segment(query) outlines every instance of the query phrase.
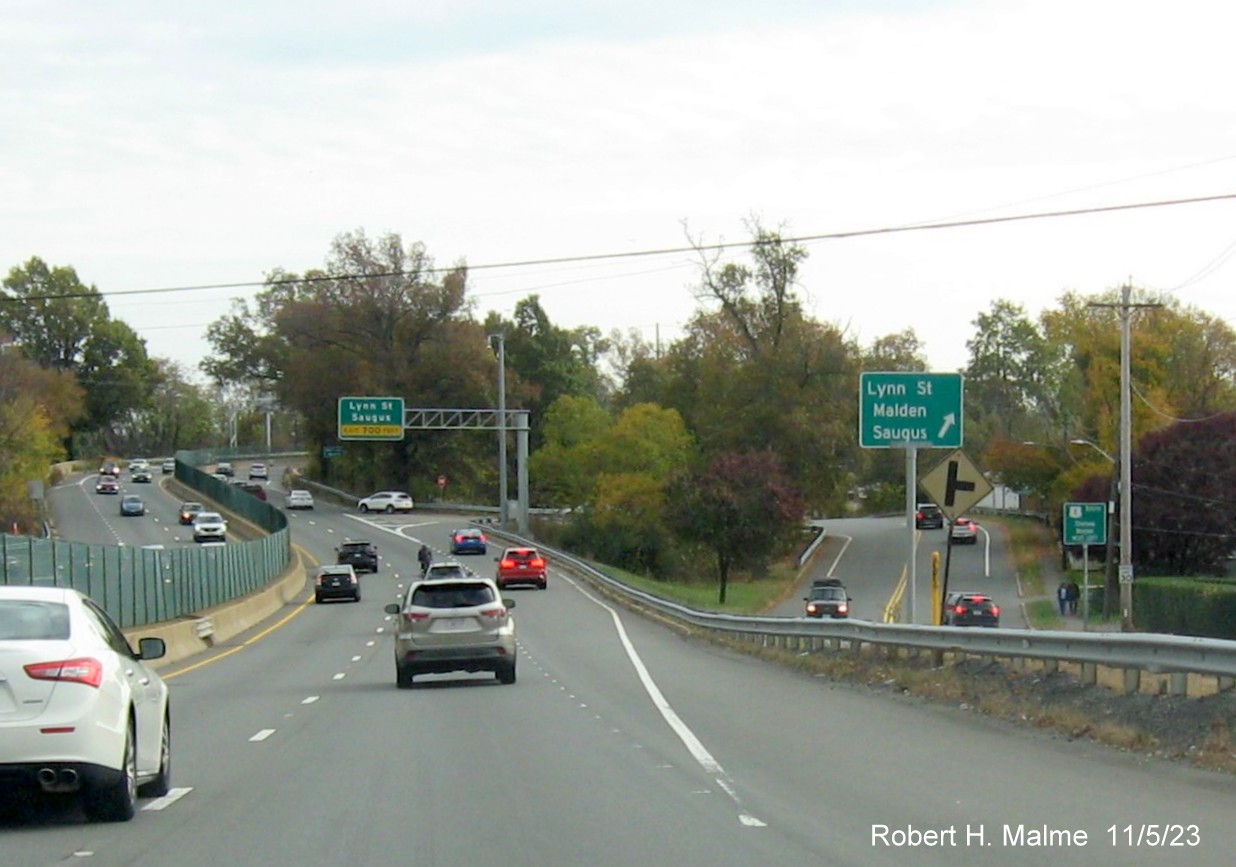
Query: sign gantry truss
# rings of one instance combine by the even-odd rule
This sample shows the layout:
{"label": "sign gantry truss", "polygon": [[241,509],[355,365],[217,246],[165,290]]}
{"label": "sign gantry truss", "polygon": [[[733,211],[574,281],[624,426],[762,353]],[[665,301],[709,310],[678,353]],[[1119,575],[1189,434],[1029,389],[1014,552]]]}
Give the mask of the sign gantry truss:
{"label": "sign gantry truss", "polygon": [[505,424],[501,424],[503,413],[496,409],[470,408],[407,408],[404,417],[404,428],[411,430],[446,430],[467,429],[528,431],[529,427],[529,411],[517,409],[505,410]]}

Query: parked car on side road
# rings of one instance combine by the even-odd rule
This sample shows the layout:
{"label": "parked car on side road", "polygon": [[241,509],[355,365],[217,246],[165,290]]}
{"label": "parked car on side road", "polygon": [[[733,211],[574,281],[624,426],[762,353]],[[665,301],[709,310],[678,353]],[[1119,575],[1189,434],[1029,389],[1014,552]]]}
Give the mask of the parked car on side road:
{"label": "parked car on side road", "polygon": [[410,495],[405,492],[389,491],[381,491],[359,500],[356,508],[365,513],[373,511],[391,513],[398,511],[403,512],[409,512],[413,510],[414,504]]}
{"label": "parked car on side road", "polygon": [[490,671],[505,685],[516,682],[517,649],[514,618],[511,614],[515,602],[501,598],[499,588],[490,578],[473,577],[461,579],[422,580],[411,583],[402,602],[385,605],[385,612],[397,616],[394,650],[397,686],[410,689],[417,674]]}
{"label": "parked car on side road", "polygon": [[547,588],[547,563],[537,549],[528,547],[507,547],[497,561],[498,565],[495,578],[498,588],[503,589],[511,585],[532,584],[543,590]]}
{"label": "parked car on side road", "polygon": [[87,819],[124,822],[135,816],[137,796],[165,796],[170,790],[171,753],[169,692],[156,670],[146,663],[166,655],[165,641],[154,637],[141,638],[136,652],[105,611],[80,592],[65,587],[0,586],[0,774],[5,791],[78,797]]}

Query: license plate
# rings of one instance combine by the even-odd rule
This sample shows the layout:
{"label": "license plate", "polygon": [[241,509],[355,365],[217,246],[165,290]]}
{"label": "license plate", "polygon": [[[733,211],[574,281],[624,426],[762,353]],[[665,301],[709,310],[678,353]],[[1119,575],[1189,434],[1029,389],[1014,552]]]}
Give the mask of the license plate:
{"label": "license plate", "polygon": [[443,618],[437,622],[439,631],[446,632],[462,632],[474,629],[474,624],[472,618]]}

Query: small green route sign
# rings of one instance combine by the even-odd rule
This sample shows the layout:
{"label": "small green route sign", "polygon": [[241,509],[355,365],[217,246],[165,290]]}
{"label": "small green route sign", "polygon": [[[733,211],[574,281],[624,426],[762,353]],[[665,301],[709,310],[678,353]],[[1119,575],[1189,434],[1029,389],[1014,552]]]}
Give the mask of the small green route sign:
{"label": "small green route sign", "polygon": [[1066,502],[1063,507],[1063,527],[1062,540],[1064,545],[1104,545],[1107,541],[1107,503]]}
{"label": "small green route sign", "polygon": [[404,436],[404,399],[395,397],[346,396],[338,399],[338,439],[343,440],[402,440]]}
{"label": "small green route sign", "polygon": [[862,372],[860,376],[860,404],[859,409],[860,447],[867,448],[960,448],[963,440],[963,386],[961,373],[901,372]]}

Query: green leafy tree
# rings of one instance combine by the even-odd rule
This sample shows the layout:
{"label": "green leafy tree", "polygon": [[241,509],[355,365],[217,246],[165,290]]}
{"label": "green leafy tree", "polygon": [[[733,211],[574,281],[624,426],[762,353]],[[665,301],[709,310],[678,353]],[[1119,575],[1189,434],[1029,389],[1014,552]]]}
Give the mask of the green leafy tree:
{"label": "green leafy tree", "polygon": [[509,386],[523,408],[528,409],[532,418],[538,420],[533,426],[532,447],[537,449],[544,441],[539,422],[551,405],[562,396],[590,396],[603,403],[605,397],[604,381],[600,372],[599,359],[606,350],[607,342],[596,327],[566,329],[553,325],[536,294],[517,302],[512,320],[506,320],[495,313],[489,314],[484,325],[486,334],[499,334],[503,336]]}
{"label": "green leafy tree", "polygon": [[704,469],[681,477],[670,488],[668,513],[670,525],[684,538],[708,547],[715,554],[720,604],[725,604],[729,580],[735,568],[764,564],[792,538],[800,532],[803,515],[803,503],[777,457],[770,452],[717,454]]}
{"label": "green leafy tree", "polygon": [[592,397],[563,395],[548,408],[543,422],[544,442],[530,457],[530,475],[534,502],[549,507],[574,508],[591,502],[596,482],[596,460],[594,456],[597,444],[613,422],[609,415]]}
{"label": "green leafy tree", "polygon": [[157,378],[157,369],[148,357],[144,341],[126,323],[112,318],[97,288],[84,285],[71,267],[51,267],[35,256],[23,266],[12,268],[3,283],[4,292],[0,301],[0,330],[6,331],[29,359],[43,367],[73,372],[86,394],[86,413],[74,424],[74,432],[83,435],[82,442],[99,440],[104,448],[111,448],[119,438],[116,428],[128,415],[146,405]]}
{"label": "green leafy tree", "polygon": [[[438,269],[421,244],[405,245],[396,233],[370,239],[362,230],[336,236],[323,269],[301,276],[276,270],[253,305],[238,304],[231,315],[212,324],[207,333],[215,353],[202,367],[218,383],[260,384],[305,420],[306,438],[313,452],[336,439],[338,398],[347,395],[403,396],[410,407],[493,406],[497,365],[486,344],[484,332],[471,317],[466,266]],[[492,441],[473,432],[409,432],[400,443],[352,443],[336,470],[354,487],[406,485],[425,500],[438,474],[447,474],[460,495],[486,496],[497,475]]]}

